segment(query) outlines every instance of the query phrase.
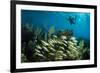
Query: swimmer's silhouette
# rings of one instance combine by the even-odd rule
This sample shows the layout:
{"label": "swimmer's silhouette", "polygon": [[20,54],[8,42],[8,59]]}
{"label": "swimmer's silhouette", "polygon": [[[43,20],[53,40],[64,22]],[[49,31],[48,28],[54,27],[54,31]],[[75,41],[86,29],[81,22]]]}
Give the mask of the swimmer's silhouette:
{"label": "swimmer's silhouette", "polygon": [[76,18],[78,17],[74,16],[69,16],[67,19],[67,20],[71,25],[76,23]]}

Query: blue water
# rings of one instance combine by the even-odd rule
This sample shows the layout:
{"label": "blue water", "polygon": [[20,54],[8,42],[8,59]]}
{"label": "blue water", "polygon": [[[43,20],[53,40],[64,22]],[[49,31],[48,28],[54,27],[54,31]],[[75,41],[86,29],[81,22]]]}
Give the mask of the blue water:
{"label": "blue water", "polygon": [[[73,30],[74,35],[73,33],[73,35],[77,38],[81,38],[90,39],[90,13],[75,12],[62,12],[48,11],[41,11],[27,10],[21,10],[21,24],[25,25],[26,24],[32,24],[34,28],[35,27],[37,26],[41,28],[42,28],[46,31],[47,31],[51,28],[50,27],[54,26],[56,31],[68,29]],[[76,17],[75,22],[76,23],[72,24],[68,21],[69,16],[74,17]]]}

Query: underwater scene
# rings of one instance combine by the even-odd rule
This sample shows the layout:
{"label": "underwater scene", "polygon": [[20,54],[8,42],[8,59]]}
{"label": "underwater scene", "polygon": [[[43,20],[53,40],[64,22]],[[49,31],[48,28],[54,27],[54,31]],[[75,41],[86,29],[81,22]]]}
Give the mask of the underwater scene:
{"label": "underwater scene", "polygon": [[40,62],[57,61],[65,61],[82,60],[86,60],[90,59],[90,13],[80,12],[67,12],[53,11],[49,11],[31,10],[21,10],[21,61],[22,63],[33,62]]}

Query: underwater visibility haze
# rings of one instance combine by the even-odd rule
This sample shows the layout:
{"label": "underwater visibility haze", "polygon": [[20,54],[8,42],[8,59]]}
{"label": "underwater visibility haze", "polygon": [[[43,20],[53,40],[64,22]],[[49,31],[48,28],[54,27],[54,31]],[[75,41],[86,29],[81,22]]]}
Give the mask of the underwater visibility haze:
{"label": "underwater visibility haze", "polygon": [[90,59],[90,13],[78,12],[70,12],[50,11],[46,11],[28,10],[21,10],[21,61],[22,63],[27,62],[37,62],[54,61],[58,61],[67,60],[65,61],[74,60],[85,60]]}

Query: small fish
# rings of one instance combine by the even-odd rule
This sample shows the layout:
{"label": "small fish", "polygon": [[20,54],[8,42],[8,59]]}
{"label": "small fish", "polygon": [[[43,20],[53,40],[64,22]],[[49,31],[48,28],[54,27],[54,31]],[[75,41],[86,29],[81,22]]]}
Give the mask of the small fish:
{"label": "small fish", "polygon": [[41,41],[44,46],[48,46],[49,44],[46,42],[42,40]]}
{"label": "small fish", "polygon": [[70,45],[74,45],[75,46],[77,44],[71,41],[68,41],[69,46]]}
{"label": "small fish", "polygon": [[40,57],[45,58],[44,55],[43,55],[39,53],[36,53],[34,54]]}
{"label": "small fish", "polygon": [[57,41],[58,44],[62,44],[62,42],[61,41]]}
{"label": "small fish", "polygon": [[53,52],[57,51],[52,47],[48,48]]}
{"label": "small fish", "polygon": [[72,49],[77,50],[77,46],[76,48],[75,46],[70,44],[69,46],[68,44],[68,48],[71,50],[74,50]]}
{"label": "small fish", "polygon": [[42,49],[40,45],[37,45],[36,48],[40,50]]}
{"label": "small fish", "polygon": [[69,43],[65,40],[62,41],[66,44],[67,44]]}
{"label": "small fish", "polygon": [[65,54],[62,55],[64,56],[62,57],[67,58],[67,55]]}
{"label": "small fish", "polygon": [[68,38],[65,36],[61,36],[62,41],[63,40],[66,40]]}
{"label": "small fish", "polygon": [[51,46],[53,47],[54,45],[51,39],[49,39],[48,42],[50,45]]}
{"label": "small fish", "polygon": [[43,50],[47,52],[49,52],[48,48],[44,46],[42,46]]}
{"label": "small fish", "polygon": [[56,54],[52,53],[49,53],[50,56],[54,56]]}
{"label": "small fish", "polygon": [[64,50],[63,51],[65,50],[64,47],[60,46],[60,48],[59,46],[60,50]]}
{"label": "small fish", "polygon": [[35,52],[40,53],[42,53],[37,49],[35,49]]}
{"label": "small fish", "polygon": [[54,36],[52,37],[56,39],[58,37],[56,35],[52,35]]}
{"label": "small fish", "polygon": [[67,46],[67,44],[63,43],[62,43],[66,48]]}
{"label": "small fish", "polygon": [[76,38],[74,37],[69,38],[72,40],[76,40]]}
{"label": "small fish", "polygon": [[70,38],[72,42],[77,43],[78,42],[75,37],[72,37]]}

